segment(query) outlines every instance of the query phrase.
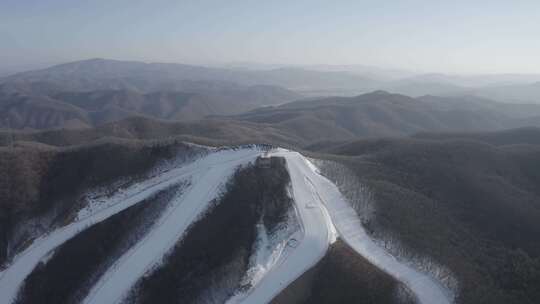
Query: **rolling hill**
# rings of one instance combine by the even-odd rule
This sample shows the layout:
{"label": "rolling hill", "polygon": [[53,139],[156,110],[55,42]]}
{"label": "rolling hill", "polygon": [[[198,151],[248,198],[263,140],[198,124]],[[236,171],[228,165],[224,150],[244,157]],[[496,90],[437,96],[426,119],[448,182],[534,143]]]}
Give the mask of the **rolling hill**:
{"label": "rolling hill", "polygon": [[263,106],[279,104],[299,98],[297,94],[281,88],[268,86],[259,86],[245,87],[222,84],[216,86],[206,83],[197,83],[185,91],[161,91],[149,93],[142,93],[130,90],[116,90],[81,92],[72,92],[62,91],[44,95],[5,94],[0,96],[0,127],[8,127],[19,129],[79,128],[99,125],[133,116],[142,116],[168,120],[197,120],[209,115],[223,115],[240,113]]}
{"label": "rolling hill", "polygon": [[40,70],[25,72],[5,77],[0,83],[0,91],[9,92],[41,93],[54,90],[58,87],[65,91],[122,90],[122,89],[135,90],[143,92],[184,90],[186,85],[193,81],[234,83],[245,86],[262,85],[278,86],[295,90],[326,89],[360,89],[371,88],[377,82],[366,77],[346,72],[331,72],[315,71],[298,68],[281,68],[269,70],[240,70],[187,65],[182,64],[150,63],[101,59],[86,60],[63,64]]}
{"label": "rolling hill", "polygon": [[540,112],[540,106],[534,105],[515,105],[511,106],[473,97],[451,98],[428,96],[416,98],[379,91],[352,97],[330,97],[297,101],[276,107],[261,109],[239,115],[233,116],[234,120],[251,122],[270,126],[311,141],[320,140],[341,140],[357,137],[404,136],[420,132],[447,131],[470,131],[493,130],[534,125],[539,126],[540,120],[535,119]]}
{"label": "rolling hill", "polygon": [[[196,116],[197,105],[204,104],[198,96],[182,93],[154,93],[141,95],[133,92],[119,91],[85,93],[65,93],[59,96],[67,101],[60,104],[73,108],[77,104],[82,121],[89,125],[96,124],[97,117],[103,119],[98,123],[106,123],[94,129],[14,133],[15,140],[30,140],[56,145],[63,145],[83,142],[105,136],[148,139],[153,137],[162,138],[173,136],[195,136],[226,143],[265,142],[288,146],[304,147],[327,141],[350,141],[361,138],[408,136],[424,132],[462,132],[496,130],[540,125],[538,105],[507,105],[474,97],[448,98],[429,96],[415,98],[379,91],[354,97],[335,97],[307,99],[272,107],[265,107],[237,115],[216,115],[200,120],[189,119]],[[11,133],[3,132],[0,137],[5,145]],[[141,117],[116,121],[133,115]]]}

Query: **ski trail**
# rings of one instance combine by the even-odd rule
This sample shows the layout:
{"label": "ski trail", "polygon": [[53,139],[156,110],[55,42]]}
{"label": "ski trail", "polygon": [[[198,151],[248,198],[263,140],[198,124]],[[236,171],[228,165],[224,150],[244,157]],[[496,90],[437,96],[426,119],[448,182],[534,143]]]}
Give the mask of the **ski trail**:
{"label": "ski trail", "polygon": [[300,217],[299,219],[303,227],[303,236],[298,246],[293,249],[270,269],[265,274],[260,280],[247,294],[237,295],[228,300],[226,304],[243,303],[250,303],[257,304],[269,302],[290,284],[322,259],[327,251],[329,246],[336,238],[335,231],[324,206],[309,184],[305,180],[302,167],[302,159],[300,155],[280,152],[274,152],[271,156],[286,156],[288,169],[291,180],[294,200]]}
{"label": "ski trail", "polygon": [[328,210],[334,224],[343,240],[358,253],[367,259],[373,264],[407,286],[415,295],[421,304],[449,304],[452,302],[450,294],[441,284],[429,276],[414,269],[409,266],[399,262],[398,260],[376,244],[367,234],[362,225],[355,211],[341,194],[336,186],[326,178],[319,174],[315,166],[311,164],[308,160],[304,158],[305,166],[304,174],[313,182],[314,186]]}
{"label": "ski trail", "polygon": [[48,234],[46,234],[34,240],[31,246],[18,255],[12,264],[0,274],[0,297],[4,303],[12,302],[25,278],[29,275],[42,258],[48,254],[53,250],[85,229],[108,218],[162,190],[173,184],[182,181],[183,175],[172,180],[136,194],[119,203],[98,212],[81,220],[60,228]]}
{"label": "ski trail", "polygon": [[256,147],[240,149],[215,151],[189,164],[165,172],[157,176],[130,187],[118,195],[103,200],[108,207],[83,217],[68,225],[59,228],[34,240],[30,246],[16,256],[8,267],[0,273],[0,298],[2,303],[9,303],[13,302],[25,278],[30,274],[37,264],[53,250],[85,229],[108,218],[113,215],[175,184],[180,182],[194,173],[206,170],[215,166],[234,166],[256,157],[260,152]]}
{"label": "ski trail", "polygon": [[252,288],[244,298],[234,297],[227,304],[241,303],[248,304],[268,303],[299,276],[312,267],[323,257],[332,241],[333,229],[337,230],[342,239],[359,254],[366,258],[373,264],[407,286],[415,295],[420,304],[448,304],[452,302],[450,294],[436,281],[427,275],[401,263],[374,242],[366,233],[355,211],[343,197],[335,185],[319,173],[316,167],[299,153],[283,149],[279,149],[271,155],[285,157],[291,178],[295,202],[300,213],[300,218],[304,227],[305,235],[299,246],[274,268],[268,271],[258,284]]}
{"label": "ski trail", "polygon": [[107,271],[93,288],[83,302],[88,304],[117,303],[125,296],[138,280],[142,276],[153,267],[159,264],[168,251],[180,240],[191,224],[201,217],[210,205],[211,201],[219,196],[219,187],[225,183],[238,166],[253,161],[256,155],[252,155],[235,161],[225,162],[210,167],[192,178],[192,184],[186,193],[176,200],[172,208],[161,218],[156,226],[134,247],[126,253]]}
{"label": "ski trail", "polygon": [[[76,221],[58,229],[35,240],[31,246],[15,257],[13,263],[0,274],[0,299],[2,303],[9,303],[13,301],[22,283],[40,261],[44,259],[50,252],[83,230],[137,203],[166,188],[187,178],[191,178],[191,184],[185,192],[177,197],[147,235],[119,259],[99,280],[85,299],[84,303],[114,303],[120,301],[143,274],[160,262],[162,258],[182,236],[193,222],[201,216],[215,197],[219,194],[219,187],[234,171],[236,167],[254,160],[262,151],[252,147],[245,149],[215,151],[189,164],[163,173],[127,189],[119,195],[104,199],[102,209],[93,213],[86,213]],[[407,286],[422,304],[448,304],[452,302],[450,293],[432,278],[398,261],[378,245],[367,235],[354,210],[347,202],[333,183],[318,173],[318,169],[299,153],[278,148],[270,155],[285,157],[292,186],[292,193],[302,228],[302,236],[298,245],[280,256],[248,292],[231,298],[227,303],[268,303],[292,282],[319,262],[325,255],[329,246],[336,238],[336,230],[349,246],[376,266]]]}

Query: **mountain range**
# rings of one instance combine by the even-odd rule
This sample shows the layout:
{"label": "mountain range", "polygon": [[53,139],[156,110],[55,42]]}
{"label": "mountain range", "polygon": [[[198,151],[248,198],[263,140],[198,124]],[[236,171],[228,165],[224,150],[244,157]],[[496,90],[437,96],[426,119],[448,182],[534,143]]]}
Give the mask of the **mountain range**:
{"label": "mountain range", "polygon": [[[478,90],[498,88],[508,95],[511,88],[533,87],[530,76],[510,75],[484,79],[438,75],[410,75],[401,71],[384,71],[363,67],[203,67],[104,60],[100,59],[67,64],[8,76],[0,81],[0,303],[220,303],[233,304],[266,303],[479,304],[535,304],[540,300],[540,189],[540,104],[514,102],[522,97],[503,102],[482,97]],[[412,96],[379,89],[398,85]],[[331,92],[356,93],[351,96],[314,96]],[[413,94],[413,90],[432,90],[438,94]],[[448,88],[460,93],[440,93]]]}
{"label": "mountain range", "polygon": [[185,90],[191,81],[213,82],[226,82],[246,86],[260,85],[279,86],[307,96],[335,95],[350,96],[377,90],[384,90],[411,96],[434,95],[456,96],[469,95],[494,99],[500,102],[523,103],[540,103],[539,85],[540,75],[531,74],[469,75],[423,74],[404,71],[356,65],[344,66],[311,65],[305,66],[238,64],[215,66],[201,66],[167,63],[149,63],[100,59],[91,59],[53,66],[45,69],[23,72],[0,78],[0,92],[48,93],[59,90],[68,91],[116,90],[128,89],[144,92]]}

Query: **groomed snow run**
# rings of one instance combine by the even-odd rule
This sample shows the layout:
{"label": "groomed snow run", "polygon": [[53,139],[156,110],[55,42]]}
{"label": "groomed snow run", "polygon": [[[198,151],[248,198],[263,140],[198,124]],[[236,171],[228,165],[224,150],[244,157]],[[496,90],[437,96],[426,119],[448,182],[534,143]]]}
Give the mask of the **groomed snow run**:
{"label": "groomed snow run", "polygon": [[291,179],[293,196],[303,228],[303,236],[298,245],[266,272],[257,284],[246,294],[240,297],[235,295],[226,304],[243,303],[251,303],[255,304],[268,303],[292,282],[320,261],[326,253],[330,244],[336,240],[336,233],[326,210],[319,197],[306,179],[305,169],[305,163],[302,156],[298,153],[290,152],[281,149],[270,155],[286,157],[289,174]]}
{"label": "groomed snow run", "polygon": [[[47,257],[50,252],[85,229],[161,191],[190,177],[208,178],[209,181],[214,181],[218,178],[226,179],[226,174],[231,172],[237,166],[253,160],[262,152],[254,146],[249,148],[218,150],[184,166],[167,171],[153,178],[132,186],[113,197],[103,199],[103,203],[106,208],[90,214],[83,212],[85,216],[79,218],[74,222],[40,237],[33,241],[31,245],[15,257],[13,261],[4,271],[0,272],[0,300],[1,304],[13,302],[24,280],[41,260]],[[204,181],[187,189],[191,193],[186,193],[182,200],[189,204],[205,206],[207,202],[196,200],[207,197],[193,194],[203,192],[207,195],[212,186],[210,182]],[[92,296],[94,300],[103,299],[101,295],[105,296],[110,294],[100,292]],[[162,223],[155,229],[163,229],[159,232],[171,232]],[[94,303],[113,303],[109,300],[94,301]],[[163,238],[151,230],[150,234],[155,235],[157,239]],[[199,214],[192,210],[192,220]],[[135,280],[138,278],[131,278],[125,277],[126,280]],[[109,290],[106,283],[104,291]],[[187,227],[188,223],[184,223],[182,227]],[[125,292],[125,290],[118,290],[118,293]],[[119,267],[117,271],[125,268]],[[176,236],[179,230],[175,230]],[[106,273],[107,278],[111,275]],[[187,212],[184,208],[179,208]]]}
{"label": "groomed snow run", "polygon": [[278,149],[272,156],[281,156],[286,158],[292,184],[294,199],[299,211],[305,234],[298,247],[273,268],[267,271],[266,275],[243,298],[233,297],[227,304],[241,303],[246,304],[268,303],[292,282],[316,264],[325,254],[329,245],[337,237],[332,229],[336,229],[342,239],[359,254],[376,266],[407,286],[414,294],[421,304],[451,304],[450,295],[438,282],[406,265],[401,263],[374,242],[366,233],[355,211],[345,199],[334,184],[320,174],[317,168],[299,153],[282,149]]}
{"label": "groomed snow run", "polygon": [[[333,223],[342,239],[359,254],[368,260],[373,264],[407,286],[414,294],[420,303],[425,304],[448,304],[452,303],[450,292],[445,289],[441,284],[429,276],[414,269],[400,262],[378,245],[368,236],[361,223],[358,216],[355,211],[342,195],[336,186],[330,181],[321,175],[316,167],[304,157],[301,157],[303,164],[298,164],[306,178],[313,183],[313,187],[330,214]],[[287,157],[287,161],[298,161],[298,157]],[[293,152],[283,153],[295,155],[298,153]]]}
{"label": "groomed snow run", "polygon": [[[99,202],[93,201],[91,210],[82,211],[76,221],[37,239],[25,250],[14,258],[13,263],[0,274],[0,303],[9,303],[13,301],[22,283],[40,261],[45,260],[53,250],[83,230],[177,183],[190,178],[191,184],[180,196],[176,197],[149,233],[137,244],[122,256],[100,279],[87,296],[84,303],[115,303],[121,300],[141,276],[159,263],[163,257],[183,235],[192,223],[204,213],[212,199],[219,195],[219,186],[223,184],[238,166],[252,161],[263,152],[255,147],[240,149],[215,151],[189,164],[171,170],[133,186],[112,197],[106,198]],[[422,304],[448,304],[452,302],[450,294],[432,278],[401,263],[379,246],[367,235],[354,210],[344,198],[334,184],[320,174],[315,166],[299,153],[282,149],[278,149],[269,154],[286,158],[292,186],[292,193],[302,228],[302,237],[295,236],[299,243],[282,255],[263,272],[255,285],[245,294],[231,298],[227,304],[242,303],[268,303],[284,289],[323,258],[330,244],[335,241],[338,232],[343,240],[359,254],[409,288]]]}
{"label": "groomed snow run", "polygon": [[224,184],[234,172],[235,168],[254,159],[256,155],[252,153],[251,157],[244,157],[234,161],[223,162],[209,167],[193,176],[191,181],[192,185],[188,188],[186,193],[180,197],[160,220],[154,229],[149,233],[133,248],[124,254],[104,275],[91,291],[84,302],[88,304],[117,303],[123,298],[140,277],[153,267],[159,264],[166,253],[179,241],[190,225],[202,215],[209,205],[211,201],[219,195],[219,186]]}

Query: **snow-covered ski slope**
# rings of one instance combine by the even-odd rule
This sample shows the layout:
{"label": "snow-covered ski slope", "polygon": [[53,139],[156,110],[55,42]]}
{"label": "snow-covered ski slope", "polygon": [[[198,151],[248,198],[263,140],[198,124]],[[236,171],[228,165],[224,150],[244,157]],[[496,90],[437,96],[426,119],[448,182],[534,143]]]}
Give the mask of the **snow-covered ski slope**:
{"label": "snow-covered ski slope", "polygon": [[[368,236],[361,223],[355,211],[338,190],[337,186],[321,175],[316,167],[304,157],[287,157],[287,161],[296,161],[307,179],[313,184],[313,188],[329,212],[333,223],[342,239],[359,254],[368,260],[373,264],[407,286],[415,295],[420,303],[425,304],[449,304],[452,302],[450,294],[441,284],[427,275],[416,270],[400,262],[380,247]],[[287,153],[295,155],[298,153],[292,152]]]}
{"label": "snow-covered ski slope", "polygon": [[298,246],[290,252],[272,268],[268,270],[262,279],[243,297],[233,297],[227,304],[242,303],[268,303],[291,283],[323,258],[329,246],[336,238],[335,230],[322,202],[305,179],[303,157],[299,154],[280,150],[271,156],[284,156],[287,160],[287,166],[291,179],[293,196],[303,228],[303,236]]}
{"label": "snow-covered ski slope", "polygon": [[[103,199],[102,204],[108,207],[88,215],[88,211],[82,211],[85,215],[74,222],[42,236],[37,239],[26,249],[15,257],[13,261],[5,270],[0,273],[0,304],[13,302],[24,280],[32,271],[41,260],[48,256],[50,252],[85,229],[112,216],[170,186],[179,183],[192,176],[201,182],[196,186],[193,182],[187,193],[180,199],[183,203],[187,199],[202,199],[211,198],[210,190],[218,187],[206,183],[205,178],[216,181],[212,175],[222,178],[225,182],[227,173],[232,173],[235,167],[253,160],[262,152],[255,147],[232,150],[220,150],[209,154],[187,165],[164,172],[159,175],[138,184],[134,185],[112,197]],[[194,218],[184,220],[188,222],[194,220],[202,210],[188,210],[200,202],[201,208],[206,205],[204,201],[186,202],[187,209],[181,208]],[[179,234],[178,229],[168,230],[169,226],[158,225],[159,232]],[[93,292],[93,297],[100,300],[102,293]],[[153,230],[149,233],[159,239],[166,236],[157,235]],[[210,195],[201,197],[200,192]],[[107,273],[107,277],[116,278]],[[94,303],[112,303],[106,301]],[[92,205],[100,205],[96,201]],[[197,190],[197,194],[190,193]],[[187,227],[188,223],[180,227]],[[124,256],[120,262],[126,259]],[[166,212],[165,216],[171,213]]]}
{"label": "snow-covered ski slope", "polygon": [[341,194],[336,186],[320,174],[317,168],[299,153],[281,149],[271,155],[285,157],[291,179],[294,197],[304,228],[305,236],[300,245],[280,264],[268,271],[266,275],[240,303],[246,304],[267,303],[289,284],[317,263],[324,255],[329,245],[335,237],[334,226],[341,238],[359,254],[390,275],[410,288],[421,304],[448,304],[452,302],[447,291],[437,282],[430,277],[413,269],[406,265],[401,263],[379,246],[367,235],[354,210]]}
{"label": "snow-covered ski slope", "polygon": [[[137,244],[116,261],[91,290],[84,303],[116,303],[122,299],[139,278],[154,266],[158,265],[163,257],[182,236],[193,222],[197,220],[207,209],[209,202],[219,194],[219,188],[238,166],[252,161],[264,152],[254,147],[240,149],[214,151],[191,163],[172,169],[131,187],[112,197],[92,202],[92,210],[82,211],[76,221],[39,238],[15,258],[12,264],[0,274],[0,304],[12,302],[24,280],[41,260],[45,259],[56,248],[85,229],[175,184],[189,179],[190,184],[181,195],[175,198],[149,233]],[[302,236],[297,238],[298,244],[290,248],[273,264],[247,293],[231,298],[228,303],[268,303],[287,286],[322,259],[331,243],[336,239],[337,234],[358,253],[389,274],[409,287],[422,304],[451,303],[449,294],[433,279],[401,263],[373,242],[365,232],[355,212],[345,200],[335,185],[319,173],[316,167],[299,153],[278,148],[270,155],[285,157],[291,180],[291,187],[302,228]]]}
{"label": "snow-covered ski slope", "polygon": [[119,259],[106,273],[89,294],[84,303],[118,303],[122,298],[145,272],[157,264],[166,253],[173,247],[190,225],[198,219],[208,207],[210,202],[219,195],[219,186],[223,184],[234,171],[237,166],[254,159],[255,155],[250,153],[250,157],[245,157],[232,161],[217,164],[204,168],[192,177],[192,185],[187,191],[172,207],[149,234],[138,244]]}

